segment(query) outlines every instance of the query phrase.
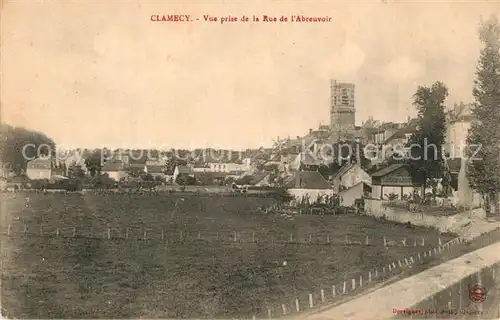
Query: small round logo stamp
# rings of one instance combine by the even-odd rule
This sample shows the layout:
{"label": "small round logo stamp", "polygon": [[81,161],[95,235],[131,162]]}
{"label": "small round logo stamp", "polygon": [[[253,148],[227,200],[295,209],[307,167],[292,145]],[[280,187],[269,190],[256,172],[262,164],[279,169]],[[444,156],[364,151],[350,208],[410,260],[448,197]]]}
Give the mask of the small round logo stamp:
{"label": "small round logo stamp", "polygon": [[470,290],[470,294],[469,294],[471,302],[479,303],[484,302],[484,301],[486,297],[486,291],[484,287],[480,285],[474,285]]}

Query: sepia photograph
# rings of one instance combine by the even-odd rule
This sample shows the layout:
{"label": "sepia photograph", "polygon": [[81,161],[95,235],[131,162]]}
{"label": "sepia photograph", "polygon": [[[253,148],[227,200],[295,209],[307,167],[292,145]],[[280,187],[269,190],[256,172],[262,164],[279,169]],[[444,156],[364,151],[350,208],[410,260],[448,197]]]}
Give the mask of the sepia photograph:
{"label": "sepia photograph", "polygon": [[277,319],[306,320],[451,319],[500,319],[500,0],[439,1],[367,0],[361,1],[225,0],[0,0],[0,319]]}

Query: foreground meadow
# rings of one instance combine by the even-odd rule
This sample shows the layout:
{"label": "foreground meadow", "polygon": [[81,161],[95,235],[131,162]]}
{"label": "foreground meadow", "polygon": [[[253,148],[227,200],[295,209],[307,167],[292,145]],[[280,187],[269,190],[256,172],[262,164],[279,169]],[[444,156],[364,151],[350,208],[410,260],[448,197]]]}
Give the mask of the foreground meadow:
{"label": "foreground meadow", "polygon": [[[246,196],[232,197],[213,195],[173,194],[146,195],[130,194],[97,195],[93,194],[1,194],[1,202],[2,306],[15,318],[197,318],[250,317],[265,314],[266,308],[311,292],[321,286],[335,284],[404,257],[413,250],[413,241],[425,237],[426,245],[437,245],[438,233],[421,228],[411,228],[362,216],[302,216],[290,217],[264,214],[260,209],[273,203],[271,199]],[[408,239],[410,246],[383,248],[383,236],[390,240]],[[345,245],[344,239],[364,241],[368,237],[370,245]]]}

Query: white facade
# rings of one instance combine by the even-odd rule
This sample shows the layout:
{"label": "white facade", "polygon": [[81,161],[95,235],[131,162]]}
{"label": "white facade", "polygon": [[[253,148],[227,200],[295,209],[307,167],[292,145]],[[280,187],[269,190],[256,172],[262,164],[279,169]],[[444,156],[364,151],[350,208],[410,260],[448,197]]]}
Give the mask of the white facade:
{"label": "white facade", "polygon": [[341,205],[351,207],[349,206],[354,206],[355,202],[356,199],[360,199],[363,198],[364,194],[364,184],[362,183],[358,183],[358,184],[348,189],[344,190],[339,193],[339,195],[341,198]]}
{"label": "white facade", "polygon": [[365,182],[366,184],[371,185],[372,181],[371,176],[365,171],[357,164],[355,164],[346,172],[339,176],[337,176],[333,182],[333,188],[336,193],[340,192],[341,187],[345,188],[349,188],[361,182]]}
{"label": "white facade", "polygon": [[28,168],[27,168],[26,171],[26,175],[29,179],[33,180],[50,179],[51,177],[51,169]]}
{"label": "white facade", "polygon": [[221,172],[242,171],[246,171],[250,169],[251,167],[248,161],[247,162],[247,163],[238,164],[234,163],[209,163],[209,170],[206,171],[217,172]]}
{"label": "white facade", "polygon": [[470,129],[471,125],[471,121],[458,121],[448,125],[446,135],[446,144],[445,148],[450,154],[450,158],[460,158],[465,156],[466,148],[465,150],[468,133],[469,128]]}
{"label": "white facade", "polygon": [[107,174],[111,179],[112,179],[116,181],[120,181],[122,178],[126,178],[127,177],[127,173],[124,171],[107,171],[103,173]]}

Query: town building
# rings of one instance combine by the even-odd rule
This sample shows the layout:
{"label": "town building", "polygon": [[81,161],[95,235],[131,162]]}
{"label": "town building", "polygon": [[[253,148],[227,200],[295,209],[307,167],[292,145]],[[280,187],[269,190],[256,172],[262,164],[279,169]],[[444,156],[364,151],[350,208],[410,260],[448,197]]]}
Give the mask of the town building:
{"label": "town building", "polygon": [[340,191],[338,194],[340,198],[340,203],[342,206],[351,207],[355,206],[357,199],[363,199],[367,197],[371,197],[372,190],[372,186],[362,181],[358,183]]}
{"label": "town building", "polygon": [[53,157],[42,157],[32,160],[27,163],[26,172],[26,176],[31,180],[38,180],[45,179],[49,180],[54,179],[60,177],[64,177],[66,170],[64,166],[56,161]]}
{"label": "town building", "polygon": [[466,151],[465,149],[468,133],[472,123],[475,118],[471,110],[471,104],[465,104],[461,101],[459,104],[455,103],[453,109],[447,113],[447,129],[444,150],[448,153],[450,158],[460,158],[464,156]]}
{"label": "town building", "polygon": [[404,164],[393,164],[373,174],[372,175],[372,198],[374,199],[389,200],[394,195],[396,199],[403,199],[406,197],[412,197],[415,192],[421,194],[422,184],[417,182],[413,179],[408,166]]}
{"label": "town building", "polygon": [[293,202],[297,202],[306,199],[310,203],[316,202],[319,198],[330,197],[334,194],[331,184],[326,180],[323,177],[318,171],[296,171],[284,181],[284,186],[294,198]]}
{"label": "town building", "polygon": [[128,175],[126,168],[126,164],[122,161],[118,160],[113,160],[115,161],[109,161],[107,162],[102,166],[101,173],[106,175],[113,180],[118,181],[125,179]]}
{"label": "town building", "polygon": [[[344,164],[340,169],[335,175],[332,180],[333,184],[333,189],[335,193],[339,193],[343,190],[348,189],[362,182],[371,187],[372,181],[371,176],[364,170],[358,162],[354,163],[349,162]],[[361,192],[360,196],[363,194]]]}

